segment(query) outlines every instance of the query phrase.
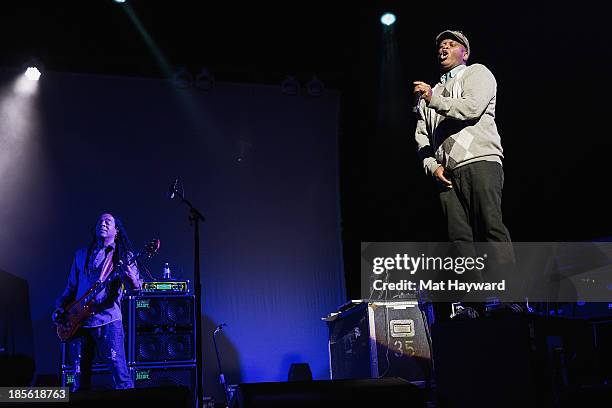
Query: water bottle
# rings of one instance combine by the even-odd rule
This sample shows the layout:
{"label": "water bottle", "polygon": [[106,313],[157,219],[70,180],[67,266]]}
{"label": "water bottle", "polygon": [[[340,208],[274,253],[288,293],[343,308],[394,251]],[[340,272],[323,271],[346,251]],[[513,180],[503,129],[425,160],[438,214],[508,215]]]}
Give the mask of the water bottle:
{"label": "water bottle", "polygon": [[168,280],[170,280],[171,279],[170,270],[169,264],[166,262],[163,267],[163,279]]}

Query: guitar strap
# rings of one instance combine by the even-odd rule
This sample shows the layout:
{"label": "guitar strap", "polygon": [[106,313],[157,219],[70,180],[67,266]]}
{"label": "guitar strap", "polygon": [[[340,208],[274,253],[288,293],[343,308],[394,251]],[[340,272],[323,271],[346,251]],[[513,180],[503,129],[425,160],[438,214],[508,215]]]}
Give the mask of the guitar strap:
{"label": "guitar strap", "polygon": [[113,265],[112,262],[114,250],[110,250],[112,251],[109,251],[103,263],[103,266],[101,271],[99,281],[104,282],[108,276],[109,276],[113,269]]}

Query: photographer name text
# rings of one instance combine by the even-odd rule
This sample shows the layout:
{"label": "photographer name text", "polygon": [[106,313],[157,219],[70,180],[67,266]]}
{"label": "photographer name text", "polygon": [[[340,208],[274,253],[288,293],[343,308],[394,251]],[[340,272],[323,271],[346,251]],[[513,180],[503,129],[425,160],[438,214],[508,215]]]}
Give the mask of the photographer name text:
{"label": "photographer name text", "polygon": [[397,282],[385,282],[382,280],[375,280],[372,285],[373,289],[377,291],[438,291],[462,291],[466,292],[479,291],[505,291],[506,285],[506,281],[502,280],[498,282],[463,282],[459,280],[433,281],[435,280],[421,280],[417,282],[406,280],[401,280]]}

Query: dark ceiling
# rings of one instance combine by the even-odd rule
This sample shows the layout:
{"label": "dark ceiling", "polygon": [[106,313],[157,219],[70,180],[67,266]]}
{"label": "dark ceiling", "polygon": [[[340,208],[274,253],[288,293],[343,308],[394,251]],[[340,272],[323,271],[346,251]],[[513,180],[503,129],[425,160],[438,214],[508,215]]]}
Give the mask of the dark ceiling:
{"label": "dark ceiling", "polygon": [[306,79],[315,75],[337,88],[357,45],[357,36],[351,36],[346,27],[350,18],[340,2],[296,2],[259,4],[231,1],[221,2],[128,0],[127,6],[118,4],[111,0],[65,1],[30,1],[3,3],[3,22],[0,26],[3,49],[2,68],[19,67],[32,56],[41,60],[47,70],[56,71],[135,76],[160,77],[165,76],[151,46],[146,42],[126,9],[130,8],[163,57],[173,69],[184,66],[195,72],[206,66],[218,79],[261,82],[275,82],[290,73]]}

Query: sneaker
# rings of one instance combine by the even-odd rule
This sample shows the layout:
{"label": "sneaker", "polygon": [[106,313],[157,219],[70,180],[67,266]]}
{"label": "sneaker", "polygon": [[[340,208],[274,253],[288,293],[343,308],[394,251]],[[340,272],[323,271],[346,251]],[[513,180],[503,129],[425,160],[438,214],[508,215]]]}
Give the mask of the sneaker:
{"label": "sneaker", "polygon": [[456,311],[452,316],[451,314],[451,319],[456,320],[461,320],[474,319],[479,317],[478,313],[475,309],[471,307],[457,306]]}

